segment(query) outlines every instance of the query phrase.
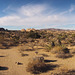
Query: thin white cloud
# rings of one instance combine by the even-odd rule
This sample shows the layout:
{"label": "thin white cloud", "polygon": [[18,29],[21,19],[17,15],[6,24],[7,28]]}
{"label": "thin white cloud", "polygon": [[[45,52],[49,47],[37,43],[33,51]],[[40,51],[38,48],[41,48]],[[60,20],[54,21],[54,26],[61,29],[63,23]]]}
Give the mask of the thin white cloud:
{"label": "thin white cloud", "polygon": [[[60,13],[61,14],[54,14],[55,10],[55,9],[52,8],[47,6],[48,5],[40,5],[36,4],[38,5],[28,5],[22,6],[14,11],[16,11],[16,12],[9,15],[3,16],[5,17],[0,17],[0,25],[5,26],[20,26],[33,27],[33,28],[36,27],[43,27],[43,24],[46,28],[47,27],[51,26],[49,27],[55,27],[59,25],[70,24],[75,24],[75,20],[74,22],[75,18],[75,16],[74,15],[70,16],[72,15],[68,16],[63,15],[65,14],[74,11],[74,6],[70,6],[72,7],[70,9]],[[9,10],[12,9],[8,7],[5,11],[4,9],[4,12],[8,10],[9,8]]]}
{"label": "thin white cloud", "polygon": [[38,14],[38,16],[42,14],[42,12],[43,12],[47,9],[45,5],[29,5],[25,6],[22,6],[22,7],[18,9],[18,12],[22,15],[31,17],[32,16],[37,16]]}
{"label": "thin white cloud", "polygon": [[2,11],[5,12],[9,10],[10,8],[10,6],[9,6]]}
{"label": "thin white cloud", "polygon": [[71,5],[71,8],[69,10],[70,13],[74,11],[75,9],[75,5]]}
{"label": "thin white cloud", "polygon": [[75,12],[75,5],[71,5],[71,7],[67,10],[60,13],[60,15],[68,14],[73,12],[74,10]]}

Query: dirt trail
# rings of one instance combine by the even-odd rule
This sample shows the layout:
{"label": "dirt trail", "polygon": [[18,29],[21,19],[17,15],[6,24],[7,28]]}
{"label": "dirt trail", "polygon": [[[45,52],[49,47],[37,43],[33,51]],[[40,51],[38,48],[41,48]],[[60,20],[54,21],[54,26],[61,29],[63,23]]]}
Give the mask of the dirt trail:
{"label": "dirt trail", "polygon": [[[35,51],[25,51],[26,54],[28,54],[28,56],[24,56],[23,58],[18,50],[19,47],[14,47],[10,49],[0,49],[0,66],[3,67],[8,67],[8,69],[6,68],[0,69],[0,75],[33,75],[27,72],[26,71],[26,67],[29,61],[29,59],[35,56]],[[64,68],[63,69],[65,68],[68,69],[66,68],[71,69],[75,69],[75,54],[73,57],[66,59],[63,60],[63,59],[56,58],[56,57],[48,52],[40,51],[39,49],[39,54],[45,54],[49,55],[49,57],[45,57],[46,60],[52,60],[52,62],[48,62],[50,65],[50,63],[59,65],[59,67],[54,68],[54,70],[49,71],[45,73],[39,74],[42,75],[48,75],[52,72],[60,71],[58,70],[60,69]],[[17,65],[16,62],[19,62],[23,64],[21,65]],[[75,50],[75,47],[74,48]]]}
{"label": "dirt trail", "polygon": [[[2,73],[2,75],[26,75],[25,72],[26,74],[25,70],[26,64],[25,59],[24,61],[17,49],[17,47],[15,47],[11,49],[4,49],[6,50],[1,49],[0,52],[0,57],[1,55],[0,60],[0,66],[4,67],[8,67],[8,70],[0,70],[0,73]],[[23,64],[24,65],[17,65],[16,61],[17,62],[19,62]],[[26,59],[26,61],[27,61],[27,60]]]}

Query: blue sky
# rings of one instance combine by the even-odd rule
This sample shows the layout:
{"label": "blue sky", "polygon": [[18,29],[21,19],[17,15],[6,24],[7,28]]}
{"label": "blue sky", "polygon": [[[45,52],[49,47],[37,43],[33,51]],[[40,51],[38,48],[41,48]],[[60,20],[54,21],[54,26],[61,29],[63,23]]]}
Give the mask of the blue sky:
{"label": "blue sky", "polygon": [[11,29],[16,30],[14,29],[31,28],[39,29],[46,28],[52,28],[67,29],[74,29],[75,31],[75,0],[0,0],[0,27],[3,27],[7,29]]}

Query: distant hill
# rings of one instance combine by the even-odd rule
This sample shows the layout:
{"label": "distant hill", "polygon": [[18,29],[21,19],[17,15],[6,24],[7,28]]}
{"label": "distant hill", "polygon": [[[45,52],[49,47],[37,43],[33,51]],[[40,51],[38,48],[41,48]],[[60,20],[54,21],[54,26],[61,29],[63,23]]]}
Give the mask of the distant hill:
{"label": "distant hill", "polygon": [[49,28],[45,29],[39,29],[42,30],[46,30],[57,31],[75,31],[75,30],[63,29],[58,29],[52,28]]}

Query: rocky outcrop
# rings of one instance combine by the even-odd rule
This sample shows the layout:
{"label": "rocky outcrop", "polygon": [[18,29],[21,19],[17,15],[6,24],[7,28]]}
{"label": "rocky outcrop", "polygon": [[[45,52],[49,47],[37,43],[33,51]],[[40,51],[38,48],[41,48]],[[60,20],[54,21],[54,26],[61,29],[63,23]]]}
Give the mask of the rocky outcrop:
{"label": "rocky outcrop", "polygon": [[5,29],[4,28],[0,28],[0,31],[5,31]]}
{"label": "rocky outcrop", "polygon": [[25,29],[21,29],[21,32],[25,32]]}
{"label": "rocky outcrop", "polygon": [[26,29],[27,32],[34,31],[36,30],[34,28],[30,29],[32,28],[28,29]]}

